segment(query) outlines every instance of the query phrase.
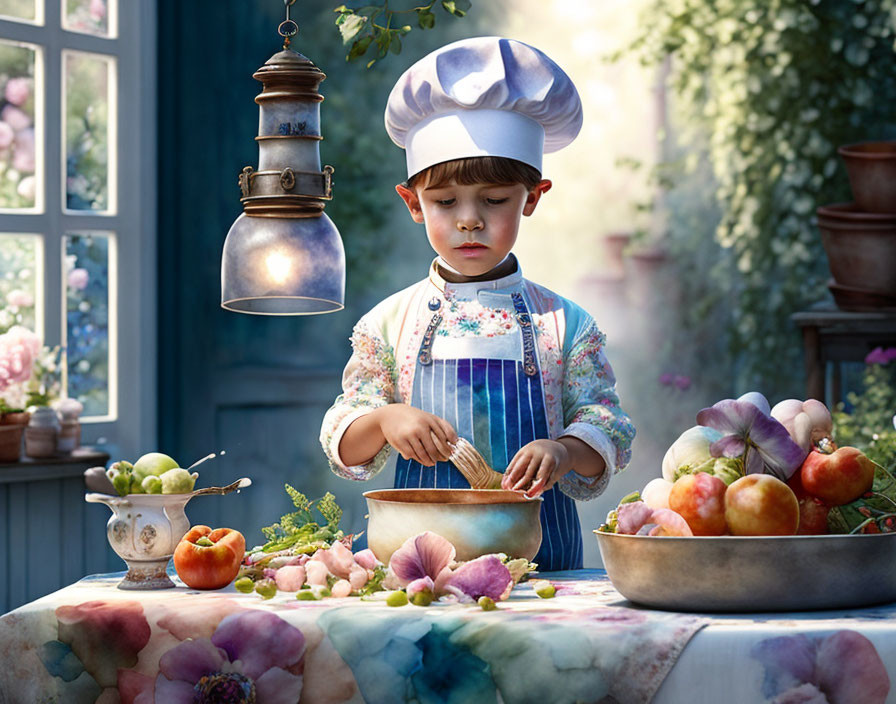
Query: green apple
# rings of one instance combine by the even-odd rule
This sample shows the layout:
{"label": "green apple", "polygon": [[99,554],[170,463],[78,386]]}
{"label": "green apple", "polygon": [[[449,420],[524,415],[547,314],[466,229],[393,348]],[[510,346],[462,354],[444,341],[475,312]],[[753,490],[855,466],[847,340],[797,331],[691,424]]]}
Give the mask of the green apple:
{"label": "green apple", "polygon": [[133,472],[139,483],[148,476],[160,476],[165,472],[180,465],[170,456],[157,452],[152,452],[142,455],[133,466]]}
{"label": "green apple", "polygon": [[161,493],[166,494],[177,494],[188,493],[192,491],[198,476],[198,472],[189,473],[187,470],[177,467],[168,470],[160,476],[161,484]]}
{"label": "green apple", "polygon": [[141,484],[143,491],[148,494],[162,494],[162,482],[160,477],[153,475],[151,475],[144,478]]}

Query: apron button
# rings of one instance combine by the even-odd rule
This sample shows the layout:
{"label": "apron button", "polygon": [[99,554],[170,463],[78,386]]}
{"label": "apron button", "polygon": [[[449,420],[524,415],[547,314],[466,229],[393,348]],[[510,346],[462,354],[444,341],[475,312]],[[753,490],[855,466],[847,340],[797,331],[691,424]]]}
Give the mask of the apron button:
{"label": "apron button", "polygon": [[428,303],[428,308],[433,311],[435,311],[439,309],[441,305],[441,301],[437,297],[433,297]]}

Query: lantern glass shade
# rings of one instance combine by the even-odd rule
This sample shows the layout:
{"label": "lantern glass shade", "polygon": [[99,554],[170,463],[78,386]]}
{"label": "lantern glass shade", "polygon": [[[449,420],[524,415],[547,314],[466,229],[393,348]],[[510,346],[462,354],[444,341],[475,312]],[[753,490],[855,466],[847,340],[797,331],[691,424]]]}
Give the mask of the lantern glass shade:
{"label": "lantern glass shade", "polygon": [[302,315],[334,312],[344,308],[345,260],[343,245],[337,229],[325,213],[315,217],[252,217],[243,213],[235,221],[227,235],[222,256],[222,308],[237,312],[267,315]]}

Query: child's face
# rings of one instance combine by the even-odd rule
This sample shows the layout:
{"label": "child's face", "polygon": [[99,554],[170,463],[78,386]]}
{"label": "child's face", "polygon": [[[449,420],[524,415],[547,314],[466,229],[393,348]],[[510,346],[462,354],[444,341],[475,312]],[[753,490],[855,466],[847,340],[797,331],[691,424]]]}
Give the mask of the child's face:
{"label": "child's face", "polygon": [[496,266],[508,255],[516,241],[521,215],[528,216],[534,211],[540,196],[550,188],[551,182],[544,179],[529,192],[523,184],[485,184],[459,185],[453,181],[437,187],[431,187],[424,183],[412,189],[400,185],[395,188],[405,202],[414,221],[425,225],[430,244],[443,260],[463,275],[476,276],[484,274]]}

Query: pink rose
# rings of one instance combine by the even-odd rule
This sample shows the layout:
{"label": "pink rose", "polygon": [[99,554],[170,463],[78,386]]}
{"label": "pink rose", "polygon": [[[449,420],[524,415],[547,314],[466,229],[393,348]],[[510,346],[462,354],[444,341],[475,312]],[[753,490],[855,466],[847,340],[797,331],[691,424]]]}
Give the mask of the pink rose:
{"label": "pink rose", "polygon": [[11,145],[15,137],[15,133],[12,127],[7,122],[0,122],[0,148],[5,148]]}
{"label": "pink rose", "polygon": [[73,289],[78,290],[83,290],[87,287],[89,280],[89,275],[86,269],[78,267],[71,270],[68,276],[68,286]]}
{"label": "pink rose", "polygon": [[20,106],[26,102],[30,95],[31,91],[31,79],[23,77],[19,77],[9,79],[6,84],[5,91],[5,97],[8,102],[18,106]]}
{"label": "pink rose", "polygon": [[35,154],[34,131],[31,129],[26,129],[17,133],[15,143],[15,149],[13,157],[13,167],[21,172],[33,172],[35,168]]}
{"label": "pink rose", "polygon": [[0,336],[0,390],[4,390],[12,384],[26,381],[31,377],[33,363],[41,348],[41,342],[35,333],[21,326],[14,326],[6,333]]}
{"label": "pink rose", "polygon": [[30,307],[34,302],[33,296],[27,292],[17,289],[16,289],[9,292],[6,298],[8,305],[19,307]]}
{"label": "pink rose", "polygon": [[106,16],[106,0],[91,0],[89,8],[89,14],[94,21],[99,22]]}
{"label": "pink rose", "polygon": [[31,117],[19,108],[12,105],[7,105],[0,112],[0,118],[10,126],[16,132],[23,130],[31,126],[32,122]]}

